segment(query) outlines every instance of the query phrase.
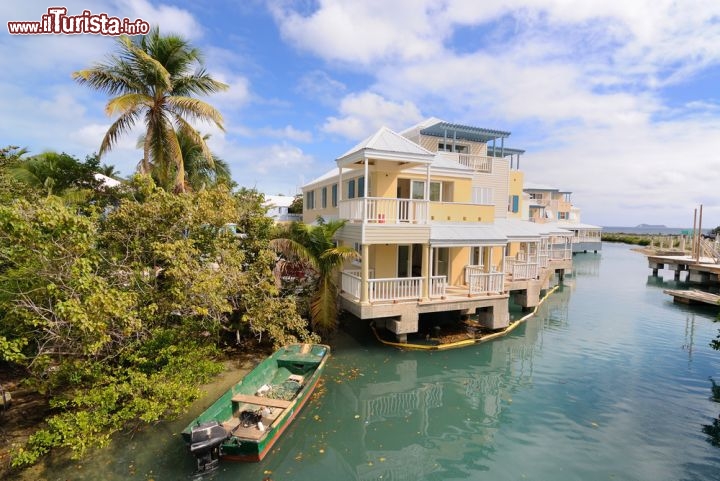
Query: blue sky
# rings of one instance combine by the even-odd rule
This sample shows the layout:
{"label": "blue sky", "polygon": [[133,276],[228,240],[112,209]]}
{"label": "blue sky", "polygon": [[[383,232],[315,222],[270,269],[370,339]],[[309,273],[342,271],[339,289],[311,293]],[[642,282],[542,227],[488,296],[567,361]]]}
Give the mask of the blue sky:
{"label": "blue sky", "polygon": [[[181,33],[204,52],[207,70],[230,85],[230,91],[207,98],[225,116],[225,133],[209,125],[197,126],[211,136],[210,147],[230,164],[236,182],[269,194],[295,194],[299,186],[333,167],[335,158],[383,125],[398,131],[428,117],[513,132],[506,145],[527,150],[520,162],[528,182],[573,191],[572,202],[582,209],[582,221],[602,225],[634,225],[642,222],[675,226],[691,226],[694,207],[704,203],[704,226],[720,226],[720,2],[699,0],[483,0],[256,0],[220,1],[76,0],[62,2],[70,15],[86,11],[150,21],[164,32]],[[95,35],[12,36],[7,33],[6,21],[38,20],[55,2],[4,2],[0,9],[3,26],[0,36],[0,144],[28,147],[32,154],[51,149],[83,157],[97,150],[110,120],[103,112],[107,98],[73,82],[71,73],[101,60],[116,47],[112,38]],[[134,146],[138,136],[132,133],[104,160],[129,175],[142,155]]]}

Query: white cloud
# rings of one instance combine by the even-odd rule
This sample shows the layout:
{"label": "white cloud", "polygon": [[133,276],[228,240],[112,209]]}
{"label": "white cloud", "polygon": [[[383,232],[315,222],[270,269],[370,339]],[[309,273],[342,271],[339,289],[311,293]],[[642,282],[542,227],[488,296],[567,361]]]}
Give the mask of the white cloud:
{"label": "white cloud", "polygon": [[308,14],[297,9],[299,4],[288,2],[275,2],[269,6],[280,28],[281,33],[288,42],[319,55],[327,60],[368,64],[379,59],[403,58],[409,59],[426,57],[437,53],[439,47],[436,41],[439,26],[426,10],[430,8],[414,0],[396,0],[389,2],[382,0],[321,0],[317,10]]}
{"label": "white cloud", "polygon": [[326,105],[336,105],[338,101],[345,93],[347,89],[346,85],[341,82],[334,79],[324,71],[318,70],[314,70],[302,76],[299,81],[296,90],[300,94],[321,102]]}
{"label": "white cloud", "polygon": [[211,149],[229,163],[233,177],[241,186],[253,187],[267,194],[281,194],[294,195],[307,179],[307,174],[317,167],[313,157],[299,148],[288,143],[284,143],[248,146],[226,139],[212,138],[211,143]]}
{"label": "white cloud", "polygon": [[292,126],[288,125],[282,128],[271,128],[269,127],[258,129],[257,133],[263,137],[276,138],[298,142],[311,142],[313,137],[311,131],[297,129]]}
{"label": "white cloud", "polygon": [[212,74],[213,78],[221,82],[225,83],[230,87],[225,91],[219,92],[212,94],[212,96],[204,99],[222,111],[232,109],[238,109],[245,106],[251,100],[250,85],[249,80],[244,76],[222,73]]}
{"label": "white cloud", "polygon": [[397,129],[401,126],[406,126],[420,121],[422,117],[420,110],[412,103],[407,101],[395,102],[388,100],[377,94],[370,92],[365,92],[358,94],[352,94],[345,97],[342,101],[339,109],[341,117],[329,117],[323,127],[324,131],[341,135],[350,139],[360,139],[370,134],[379,127],[386,126],[393,126]]}
{"label": "white cloud", "polygon": [[152,25],[158,25],[162,34],[174,33],[179,34],[188,39],[196,39],[202,36],[204,30],[191,14],[186,10],[165,4],[153,4],[145,0],[117,0],[112,2],[112,10],[116,11],[118,15],[126,16],[132,20],[136,18],[140,18],[148,22]]}
{"label": "white cloud", "polygon": [[[559,147],[535,150],[528,146],[530,153],[520,158],[526,181],[548,185],[573,191],[573,202],[581,208],[583,221],[603,225],[633,225],[645,222],[684,227],[692,225],[692,210],[701,203],[716,202],[720,173],[712,153],[720,150],[720,140],[715,134],[720,128],[720,119],[700,119],[691,121],[674,121],[641,125],[631,129],[621,125],[592,128],[566,128],[547,141]],[[706,218],[710,219],[713,211],[715,223],[720,223],[720,209],[712,207]]]}

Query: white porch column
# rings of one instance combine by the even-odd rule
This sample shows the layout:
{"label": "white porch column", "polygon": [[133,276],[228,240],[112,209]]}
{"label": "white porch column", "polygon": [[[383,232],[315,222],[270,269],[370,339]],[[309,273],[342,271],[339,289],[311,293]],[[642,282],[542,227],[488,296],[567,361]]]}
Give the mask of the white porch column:
{"label": "white porch column", "polygon": [[369,299],[369,286],[368,282],[369,276],[369,244],[362,244],[361,249],[361,295],[360,300],[361,304],[367,304]]}
{"label": "white porch column", "polygon": [[[425,192],[424,194],[425,200],[429,202],[430,198],[429,199],[430,191],[430,164],[428,164],[426,168],[426,173]],[[429,217],[429,213],[428,211],[428,215]]]}
{"label": "white porch column", "polygon": [[[368,191],[369,179],[368,177],[369,171],[368,167],[369,163],[367,157],[364,160],[364,172],[363,193],[362,191],[363,199],[363,218],[362,223],[367,225],[368,219]],[[360,195],[360,192],[357,193]]]}
{"label": "white porch column", "polygon": [[430,274],[431,270],[429,265],[430,261],[430,244],[423,244],[422,251],[422,261],[421,274],[423,279],[422,290],[421,296],[423,300],[428,300],[430,296],[431,275]]}
{"label": "white porch column", "polygon": [[339,170],[338,191],[338,207],[342,200],[343,184],[342,170],[343,170],[341,166],[339,166]]}

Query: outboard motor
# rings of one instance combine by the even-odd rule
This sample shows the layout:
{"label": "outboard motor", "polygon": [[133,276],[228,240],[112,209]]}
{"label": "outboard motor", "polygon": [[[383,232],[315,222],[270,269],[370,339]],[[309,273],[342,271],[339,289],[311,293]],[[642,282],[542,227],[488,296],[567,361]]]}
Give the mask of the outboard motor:
{"label": "outboard motor", "polygon": [[220,446],[229,436],[224,427],[217,421],[209,421],[193,427],[191,433],[191,443],[189,447],[190,452],[196,457],[198,472],[204,472],[214,470],[219,466]]}

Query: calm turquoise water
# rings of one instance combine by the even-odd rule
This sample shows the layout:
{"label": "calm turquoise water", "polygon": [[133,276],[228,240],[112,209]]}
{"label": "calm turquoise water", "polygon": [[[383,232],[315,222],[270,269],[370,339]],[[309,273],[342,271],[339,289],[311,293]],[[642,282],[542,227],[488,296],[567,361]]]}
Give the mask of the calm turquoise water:
{"label": "calm turquoise water", "polygon": [[[575,258],[575,275],[543,305],[539,315],[502,340],[450,352],[403,352],[377,345],[364,327],[339,334],[320,398],[309,404],[271,455],[259,464],[223,464],[219,471],[203,479],[226,480],[387,480],[713,480],[720,480],[720,448],[712,446],[702,429],[720,414],[720,404],[711,401],[711,376],[720,382],[720,353],[708,347],[720,324],[713,324],[713,313],[676,307],[661,290],[668,285],[650,277],[645,258],[622,245],[604,244],[602,254],[584,254]],[[132,438],[121,438],[112,450],[104,451],[80,466],[50,466],[46,479],[166,480],[187,479],[195,466],[176,433],[185,425],[187,418]]]}

